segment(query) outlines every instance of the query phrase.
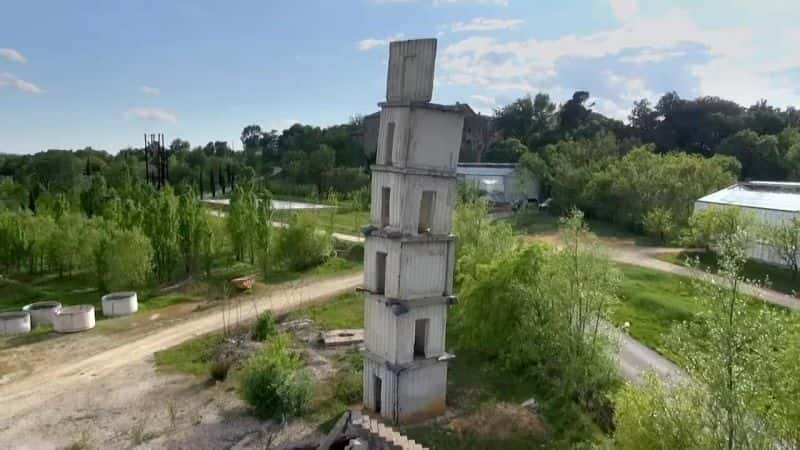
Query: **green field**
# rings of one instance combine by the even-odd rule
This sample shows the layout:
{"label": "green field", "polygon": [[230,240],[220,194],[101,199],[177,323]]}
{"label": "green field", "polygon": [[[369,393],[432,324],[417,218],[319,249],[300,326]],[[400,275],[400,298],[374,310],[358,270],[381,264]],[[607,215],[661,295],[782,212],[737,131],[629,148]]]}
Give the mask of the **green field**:
{"label": "green field", "polygon": [[[753,260],[748,260],[743,267],[743,275],[747,278],[751,280],[757,281],[774,290],[791,295],[800,292],[800,276],[794,278],[790,270],[761,262]],[[696,257],[701,269],[715,273],[718,268],[717,259],[715,254],[711,252],[683,252],[679,253],[664,253],[657,256],[661,260],[679,265],[688,266]]]}
{"label": "green field", "polygon": [[[535,209],[528,209],[523,211],[517,212],[510,217],[504,220],[511,224],[512,227],[517,233],[535,235],[548,234],[556,233],[559,228],[560,218],[547,212],[541,212]],[[613,223],[601,220],[589,219],[587,222],[591,231],[601,238],[620,238],[631,239],[640,245],[656,245],[657,243],[650,238],[633,232]]]}

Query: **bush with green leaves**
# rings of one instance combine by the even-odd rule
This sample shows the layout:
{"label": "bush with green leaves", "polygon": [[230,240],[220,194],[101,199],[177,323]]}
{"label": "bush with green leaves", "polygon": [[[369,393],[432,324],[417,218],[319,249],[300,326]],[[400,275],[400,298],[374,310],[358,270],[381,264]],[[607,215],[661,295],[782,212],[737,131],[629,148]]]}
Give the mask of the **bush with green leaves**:
{"label": "bush with green leaves", "polygon": [[331,234],[322,230],[318,219],[315,215],[307,213],[300,213],[290,216],[287,227],[277,232],[276,253],[278,257],[278,262],[284,263],[287,269],[295,271],[305,270],[322,264],[330,257],[333,251],[333,240]]}
{"label": "bush with green leaves", "polygon": [[98,246],[95,250],[95,271],[100,289],[113,291],[122,290],[128,290],[143,286],[147,283],[152,273],[153,250],[149,239],[137,228],[126,230],[115,229],[108,223],[106,228],[102,231]]}
{"label": "bush with green leaves", "polygon": [[719,241],[740,231],[753,230],[759,226],[758,220],[754,214],[750,212],[737,207],[712,206],[695,210],[689,219],[687,228],[684,232],[683,240],[685,245],[702,247],[714,250]]}
{"label": "bush with green leaves", "polygon": [[272,313],[267,310],[258,315],[253,327],[252,334],[254,340],[261,342],[265,341],[277,334],[277,328]]}
{"label": "bush with green leaves", "polygon": [[673,236],[675,229],[674,219],[670,210],[659,207],[656,207],[645,213],[642,219],[642,224],[646,233],[664,243],[668,242]]}
{"label": "bush with green leaves", "polygon": [[256,354],[249,359],[242,370],[240,381],[240,390],[242,397],[254,410],[259,417],[266,418],[276,418],[302,415],[307,409],[310,400],[312,389],[311,378],[308,372],[303,366],[301,359],[289,349],[289,339],[283,335],[278,335],[273,338]]}
{"label": "bush with green leaves", "polygon": [[642,449],[655,450],[691,449],[699,450],[713,448],[706,413],[697,406],[707,402],[706,393],[696,385],[689,383],[673,386],[667,385],[652,373],[648,373],[641,385],[626,384],[616,396],[615,431],[610,448],[618,450],[638,450]]}

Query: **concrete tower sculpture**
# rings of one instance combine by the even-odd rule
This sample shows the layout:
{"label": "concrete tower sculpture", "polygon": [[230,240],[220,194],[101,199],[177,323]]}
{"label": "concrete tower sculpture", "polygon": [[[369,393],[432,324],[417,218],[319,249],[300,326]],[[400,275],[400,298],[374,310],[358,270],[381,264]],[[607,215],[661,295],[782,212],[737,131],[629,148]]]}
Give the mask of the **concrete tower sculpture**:
{"label": "concrete tower sculpture", "polygon": [[387,82],[386,102],[381,104],[378,154],[372,170],[371,193],[371,224],[365,228],[365,338],[363,400],[365,407],[394,422],[407,422],[439,415],[445,411],[448,362],[453,356],[445,352],[445,333],[448,306],[456,300],[453,295],[454,237],[451,232],[453,207],[456,196],[456,173],[464,118],[457,107],[431,104],[437,40],[433,39],[391,42]]}

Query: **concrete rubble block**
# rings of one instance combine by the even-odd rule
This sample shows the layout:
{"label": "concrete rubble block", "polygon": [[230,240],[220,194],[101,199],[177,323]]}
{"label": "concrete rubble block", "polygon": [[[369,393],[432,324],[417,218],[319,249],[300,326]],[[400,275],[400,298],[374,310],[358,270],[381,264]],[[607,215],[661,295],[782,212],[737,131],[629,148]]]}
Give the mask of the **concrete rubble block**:
{"label": "concrete rubble block", "polygon": [[31,326],[36,327],[42,325],[52,325],[56,315],[60,312],[62,305],[60,302],[54,301],[40,301],[24,306],[23,311],[29,312],[31,319]]}
{"label": "concrete rubble block", "polygon": [[102,298],[102,309],[103,315],[107,317],[124,316],[133,314],[138,311],[138,298],[136,292],[129,291],[131,292],[118,292],[106,294]]}
{"label": "concrete rubble block", "polygon": [[358,344],[364,342],[364,329],[339,329],[337,330],[332,330],[321,333],[321,339],[325,347],[340,346]]}
{"label": "concrete rubble block", "polygon": [[9,336],[28,333],[31,329],[31,319],[30,314],[26,311],[15,311],[11,312],[0,313],[0,335],[5,336]]}
{"label": "concrete rubble block", "polygon": [[419,39],[421,40],[399,41],[390,43],[390,54],[387,79],[387,86],[386,101],[392,103],[429,102],[432,98],[435,62],[437,43],[436,39]]}
{"label": "concrete rubble block", "polygon": [[61,333],[68,333],[84,331],[94,328],[95,324],[95,310],[93,305],[77,305],[75,306],[68,306],[61,309],[60,313],[56,316],[53,325],[55,331]]}

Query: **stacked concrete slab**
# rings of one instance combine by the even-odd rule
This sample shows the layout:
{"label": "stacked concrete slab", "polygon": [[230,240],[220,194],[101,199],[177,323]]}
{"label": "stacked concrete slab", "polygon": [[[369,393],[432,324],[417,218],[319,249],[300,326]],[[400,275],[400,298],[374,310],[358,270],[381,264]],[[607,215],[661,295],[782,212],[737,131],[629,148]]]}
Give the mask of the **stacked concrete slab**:
{"label": "stacked concrete slab", "polygon": [[446,405],[447,362],[452,356],[445,352],[446,309],[453,300],[454,237],[451,233],[453,207],[456,195],[456,170],[463,126],[463,116],[460,107],[431,104],[432,95],[436,39],[391,42],[386,102],[380,104],[381,110],[378,153],[372,172],[371,225],[365,229],[365,345],[363,402],[366,407],[392,421],[403,422],[425,419],[443,413]]}

